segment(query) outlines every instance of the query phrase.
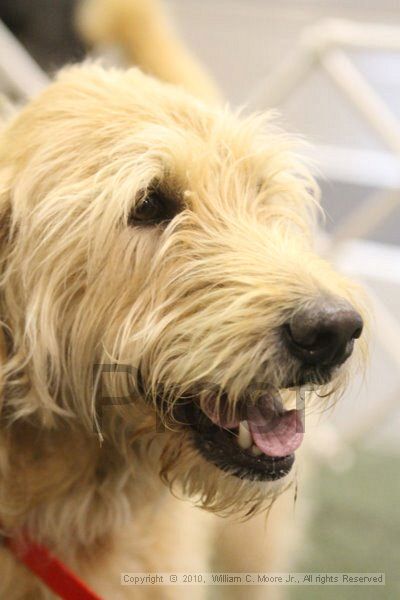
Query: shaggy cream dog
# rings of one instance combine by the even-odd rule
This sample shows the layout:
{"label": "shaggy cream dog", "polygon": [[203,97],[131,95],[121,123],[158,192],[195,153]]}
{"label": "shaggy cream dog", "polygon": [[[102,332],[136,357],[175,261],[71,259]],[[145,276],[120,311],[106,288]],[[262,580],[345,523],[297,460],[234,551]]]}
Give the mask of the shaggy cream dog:
{"label": "shaggy cream dog", "polygon": [[[207,571],[214,553],[219,569],[273,570],[282,545],[284,517],[260,526],[272,501],[292,480],[294,453],[302,438],[302,415],[296,403],[296,388],[312,382],[322,396],[339,393],[347,378],[350,353],[362,327],[357,289],[313,252],[311,230],[317,204],[315,183],[292,155],[290,139],[264,117],[243,118],[215,104],[218,92],[175,40],[152,2],[100,2],[87,6],[81,24],[90,33],[136,48],[131,57],[164,79],[176,82],[209,102],[202,102],[182,89],[153,79],[137,69],[109,70],[90,64],[69,68],[1,130],[0,138],[0,281],[1,351],[0,522],[7,536],[27,535],[44,544],[106,599],[205,597],[204,587],[121,587],[121,571]],[[54,597],[5,547],[0,552],[0,597],[9,600]],[[212,513],[235,518],[261,514],[238,527]],[[257,587],[233,590],[242,598],[261,591]],[[137,15],[139,26],[127,16]]]}

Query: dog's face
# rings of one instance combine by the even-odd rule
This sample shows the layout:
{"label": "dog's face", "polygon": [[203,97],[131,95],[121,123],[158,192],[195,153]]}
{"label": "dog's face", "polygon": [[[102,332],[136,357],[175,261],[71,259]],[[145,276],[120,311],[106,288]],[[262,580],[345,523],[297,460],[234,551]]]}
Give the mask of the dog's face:
{"label": "dog's face", "polygon": [[[350,354],[362,328],[355,288],[313,253],[310,229],[316,202],[314,183],[291,156],[286,138],[258,119],[240,119],[225,110],[210,110],[181,92],[158,83],[135,71],[107,73],[94,66],[70,69],[4,131],[0,142],[1,214],[8,231],[2,242],[2,315],[11,337],[8,379],[28,378],[30,393],[9,392],[16,414],[38,413],[44,421],[73,414],[90,429],[99,392],[92,389],[95,365],[118,364],[119,375],[128,366],[128,377],[110,377],[107,394],[115,399],[116,414],[101,425],[115,441],[124,429],[133,435],[146,421],[151,423],[143,437],[154,440],[164,477],[183,486],[188,493],[200,495],[203,505],[216,510],[254,506],[266,496],[265,481],[280,479],[289,473],[302,438],[302,418],[290,389],[313,383],[331,393],[343,384]],[[155,414],[168,426],[163,434],[155,432]]]}

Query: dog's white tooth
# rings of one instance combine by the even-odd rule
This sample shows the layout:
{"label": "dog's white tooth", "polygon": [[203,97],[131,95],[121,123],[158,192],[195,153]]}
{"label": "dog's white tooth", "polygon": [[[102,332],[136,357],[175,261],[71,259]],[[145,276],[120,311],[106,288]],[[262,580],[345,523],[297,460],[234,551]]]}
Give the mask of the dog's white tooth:
{"label": "dog's white tooth", "polygon": [[253,443],[252,435],[251,435],[247,421],[241,421],[239,424],[239,429],[238,442],[239,446],[243,449],[247,449],[251,447]]}
{"label": "dog's white tooth", "polygon": [[254,456],[258,456],[262,454],[262,451],[254,444],[253,444],[250,451]]}

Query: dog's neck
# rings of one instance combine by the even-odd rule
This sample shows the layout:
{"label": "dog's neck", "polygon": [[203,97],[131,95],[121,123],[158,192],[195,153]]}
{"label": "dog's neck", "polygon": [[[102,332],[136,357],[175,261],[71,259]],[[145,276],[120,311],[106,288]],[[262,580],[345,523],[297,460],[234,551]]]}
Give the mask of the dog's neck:
{"label": "dog's neck", "polygon": [[[122,525],[128,505],[133,514],[139,511],[145,500],[141,496],[144,488],[142,481],[146,480],[146,502],[153,505],[166,489],[150,470],[147,476],[141,464],[141,486],[137,486],[136,475],[138,467],[138,456],[132,451],[131,464],[126,464],[126,458],[118,453],[113,445],[105,440],[101,447],[95,435],[88,435],[80,429],[67,426],[54,429],[46,429],[21,419],[2,431],[0,437],[0,521],[11,531],[23,529],[31,530],[35,539],[50,540],[55,547],[63,545],[63,537],[77,536],[83,521],[91,523],[90,536],[74,541],[75,551],[99,544],[111,534],[110,523],[116,528]],[[58,524],[57,534],[46,522],[50,513]]]}

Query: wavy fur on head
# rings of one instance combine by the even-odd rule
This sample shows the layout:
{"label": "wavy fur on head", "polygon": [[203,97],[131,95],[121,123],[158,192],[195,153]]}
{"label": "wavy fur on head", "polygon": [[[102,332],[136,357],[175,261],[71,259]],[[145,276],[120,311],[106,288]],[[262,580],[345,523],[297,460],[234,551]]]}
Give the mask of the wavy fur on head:
{"label": "wavy fur on head", "polygon": [[[280,341],[279,328],[291,315],[322,293],[332,293],[357,303],[357,289],[312,252],[311,233],[318,195],[313,181],[294,156],[291,141],[279,132],[268,117],[243,118],[225,109],[209,108],[178,89],[162,84],[134,69],[123,72],[89,64],[64,70],[47,90],[29,105],[2,131],[0,141],[0,185],[1,251],[0,307],[4,336],[1,378],[4,383],[2,410],[0,520],[9,528],[27,527],[83,573],[91,573],[95,556],[113,543],[112,533],[153,504],[167,502],[161,478],[176,493],[220,514],[249,514],[268,505],[277,492],[276,485],[253,483],[230,476],[203,460],[193,445],[190,429],[177,419],[172,408],[180,399],[210,385],[228,394],[232,408],[256,380],[279,387],[298,372]],[[134,206],[155,188],[181,209],[169,224],[158,226],[133,226],[130,219]],[[100,365],[119,365],[119,370],[105,375]],[[336,390],[345,371],[332,384]],[[100,431],[104,442],[100,446],[96,430]],[[166,427],[163,432],[156,431],[161,421]]]}

